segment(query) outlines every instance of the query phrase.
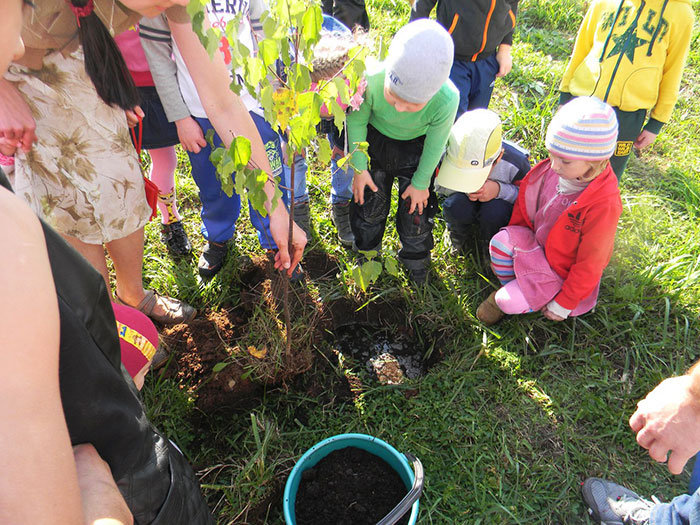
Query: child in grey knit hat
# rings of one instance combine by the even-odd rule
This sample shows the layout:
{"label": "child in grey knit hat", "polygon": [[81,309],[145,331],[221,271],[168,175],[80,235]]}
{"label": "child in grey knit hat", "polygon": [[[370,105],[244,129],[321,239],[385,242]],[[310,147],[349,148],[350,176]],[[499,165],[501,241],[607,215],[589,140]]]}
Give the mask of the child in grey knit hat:
{"label": "child in grey knit hat", "polygon": [[430,263],[430,252],[433,246],[432,229],[437,200],[432,189],[432,177],[444,150],[457,109],[459,93],[448,78],[454,54],[452,39],[445,29],[433,20],[422,19],[408,24],[399,30],[392,41],[385,61],[366,70],[367,86],[363,102],[358,111],[350,112],[347,121],[348,144],[352,152],[360,142],[369,142],[369,164],[366,156],[357,150],[350,161],[354,170],[353,191],[354,197],[350,211],[352,231],[355,237],[355,248],[364,251],[380,250],[391,201],[391,193],[394,179],[398,180],[400,200],[396,217],[396,226],[401,242],[399,257],[414,282],[421,283],[426,280]]}

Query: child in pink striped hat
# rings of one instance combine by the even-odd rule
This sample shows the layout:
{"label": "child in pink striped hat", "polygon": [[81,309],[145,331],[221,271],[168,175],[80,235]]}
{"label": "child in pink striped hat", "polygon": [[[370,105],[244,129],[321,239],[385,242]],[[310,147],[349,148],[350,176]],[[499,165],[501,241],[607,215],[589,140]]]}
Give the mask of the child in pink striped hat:
{"label": "child in pink striped hat", "polygon": [[622,207],[617,180],[608,160],[615,150],[618,124],[613,108],[594,97],[579,97],[562,106],[550,123],[545,141],[550,157],[536,165],[523,180],[509,225],[499,231],[492,239],[489,246],[492,268],[502,287],[491,294],[477,309],[476,317],[486,325],[497,323],[505,314],[521,314],[540,310],[546,318],[558,321],[590,311],[596,304],[602,272],[609,262],[613,248],[616,229]]}

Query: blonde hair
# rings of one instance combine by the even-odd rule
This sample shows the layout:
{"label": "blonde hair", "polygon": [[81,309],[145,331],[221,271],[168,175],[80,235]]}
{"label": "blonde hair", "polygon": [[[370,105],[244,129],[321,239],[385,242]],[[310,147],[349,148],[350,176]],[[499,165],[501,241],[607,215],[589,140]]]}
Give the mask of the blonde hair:
{"label": "blonde hair", "polygon": [[359,45],[364,45],[363,40],[366,33],[358,27],[353,34],[338,32],[323,31],[320,39],[314,47],[314,57],[311,63],[312,70],[310,74],[312,82],[318,82],[322,80],[327,80],[334,77],[347,63],[349,56],[349,51],[353,48]]}

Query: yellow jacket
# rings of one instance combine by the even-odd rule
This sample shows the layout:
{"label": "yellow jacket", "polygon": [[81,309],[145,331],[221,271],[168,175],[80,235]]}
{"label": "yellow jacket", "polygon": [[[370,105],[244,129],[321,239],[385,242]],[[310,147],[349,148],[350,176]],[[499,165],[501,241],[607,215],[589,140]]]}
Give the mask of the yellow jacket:
{"label": "yellow jacket", "polygon": [[680,82],[690,43],[694,16],[690,0],[594,0],[587,12],[578,33],[573,52],[560,86],[560,91],[576,96],[593,95],[624,111],[635,111],[641,109],[651,109],[650,119],[658,121],[658,127],[669,120],[678,95]]}

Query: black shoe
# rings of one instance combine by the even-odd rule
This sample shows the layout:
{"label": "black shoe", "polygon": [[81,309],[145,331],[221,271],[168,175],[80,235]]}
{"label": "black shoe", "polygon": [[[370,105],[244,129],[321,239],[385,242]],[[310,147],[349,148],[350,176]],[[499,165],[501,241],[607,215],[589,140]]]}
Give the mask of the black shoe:
{"label": "black shoe", "polygon": [[192,248],[186,232],[181,221],[176,221],[171,223],[161,225],[161,239],[166,245],[169,253],[174,257],[185,257],[191,253]]}
{"label": "black shoe", "polygon": [[204,279],[211,279],[220,271],[224,263],[228,249],[228,242],[218,243],[209,241],[206,246],[199,259],[198,268],[200,276]]}
{"label": "black shoe", "polygon": [[427,282],[430,268],[431,257],[429,256],[422,259],[411,259],[399,258],[400,261],[404,266],[408,272],[409,279],[416,285],[422,285]]}
{"label": "black shoe", "polygon": [[331,213],[331,219],[337,230],[339,239],[342,245],[347,248],[351,248],[353,246],[355,239],[351,226],[349,215],[350,202],[345,203],[338,203],[332,204]]}

